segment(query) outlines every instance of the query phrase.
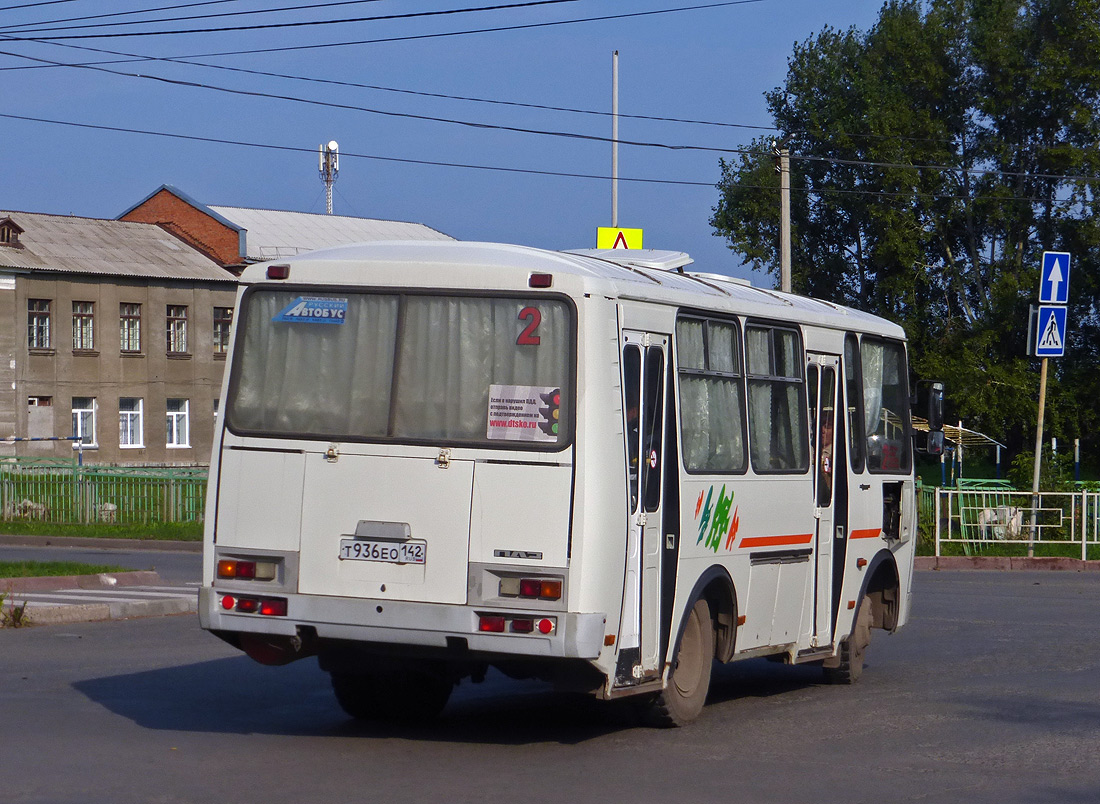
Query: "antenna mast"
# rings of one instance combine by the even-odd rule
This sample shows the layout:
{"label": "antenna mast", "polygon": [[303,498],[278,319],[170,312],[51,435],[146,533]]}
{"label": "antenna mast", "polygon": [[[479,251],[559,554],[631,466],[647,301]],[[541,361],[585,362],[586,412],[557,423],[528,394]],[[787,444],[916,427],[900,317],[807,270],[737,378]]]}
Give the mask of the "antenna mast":
{"label": "antenna mast", "polygon": [[319,146],[319,169],[320,177],[326,187],[326,210],[329,215],[333,215],[333,201],[332,192],[333,184],[337,178],[339,169],[338,156],[338,143],[334,140]]}

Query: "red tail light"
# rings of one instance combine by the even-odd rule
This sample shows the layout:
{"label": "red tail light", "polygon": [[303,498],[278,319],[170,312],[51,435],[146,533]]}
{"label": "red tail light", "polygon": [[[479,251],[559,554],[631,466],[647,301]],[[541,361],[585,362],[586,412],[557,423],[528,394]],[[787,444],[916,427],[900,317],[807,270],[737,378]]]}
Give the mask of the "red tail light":
{"label": "red tail light", "polygon": [[276,598],[274,599],[268,599],[261,601],[260,610],[261,615],[272,616],[286,616],[288,608],[287,599]]}
{"label": "red tail light", "polygon": [[290,267],[289,265],[269,265],[266,274],[268,279],[283,280],[289,278]]}
{"label": "red tail light", "polygon": [[504,632],[505,628],[505,618],[502,616],[490,616],[484,615],[479,618],[479,630],[483,632]]}

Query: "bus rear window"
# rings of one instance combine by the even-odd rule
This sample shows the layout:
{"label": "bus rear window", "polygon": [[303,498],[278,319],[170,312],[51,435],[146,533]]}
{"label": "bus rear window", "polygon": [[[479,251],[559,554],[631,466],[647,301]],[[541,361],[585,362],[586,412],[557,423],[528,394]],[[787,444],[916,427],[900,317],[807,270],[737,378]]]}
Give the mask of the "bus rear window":
{"label": "bus rear window", "polygon": [[569,441],[572,427],[571,353],[573,327],[571,307],[561,300],[531,297],[518,298],[372,293],[259,287],[246,294],[241,311],[226,420],[230,430],[244,434],[346,440],[500,444],[556,449]]}

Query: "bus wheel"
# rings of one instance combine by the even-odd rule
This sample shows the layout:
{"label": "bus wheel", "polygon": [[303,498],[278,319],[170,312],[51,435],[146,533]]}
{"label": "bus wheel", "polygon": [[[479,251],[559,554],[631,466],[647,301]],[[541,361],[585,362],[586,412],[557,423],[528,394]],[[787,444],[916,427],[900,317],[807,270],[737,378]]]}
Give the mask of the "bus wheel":
{"label": "bus wheel", "polygon": [[664,727],[677,727],[685,725],[696,718],[702,710],[709,688],[715,645],[715,634],[709,606],[706,600],[700,599],[695,604],[684,627],[667,686],[654,700],[651,712],[653,724]]}
{"label": "bus wheel", "polygon": [[873,619],[870,602],[866,596],[861,601],[856,617],[855,626],[850,637],[842,642],[836,659],[832,660],[833,666],[827,660],[824,672],[826,680],[832,684],[851,684],[856,682],[862,674],[865,652],[870,642]]}
{"label": "bus wheel", "polygon": [[369,673],[347,672],[331,672],[332,686],[338,703],[346,714],[360,720],[385,720],[424,721],[433,719],[443,710],[453,689],[453,682],[449,676],[439,673],[409,668],[404,672]]}

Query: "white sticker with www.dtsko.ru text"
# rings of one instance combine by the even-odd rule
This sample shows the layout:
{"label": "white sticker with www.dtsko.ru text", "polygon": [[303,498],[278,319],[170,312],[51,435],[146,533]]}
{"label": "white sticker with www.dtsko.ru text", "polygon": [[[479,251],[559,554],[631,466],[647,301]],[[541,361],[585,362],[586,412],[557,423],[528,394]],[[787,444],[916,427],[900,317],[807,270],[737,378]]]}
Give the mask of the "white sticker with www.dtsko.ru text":
{"label": "white sticker with www.dtsko.ru text", "polygon": [[342,298],[298,297],[275,316],[272,320],[276,322],[340,324],[345,323],[348,306],[348,299]]}

